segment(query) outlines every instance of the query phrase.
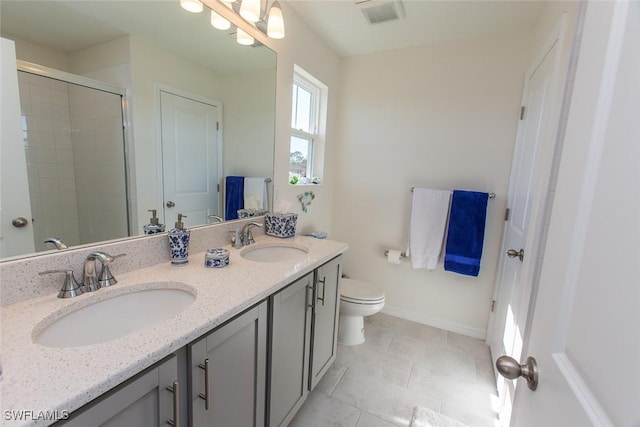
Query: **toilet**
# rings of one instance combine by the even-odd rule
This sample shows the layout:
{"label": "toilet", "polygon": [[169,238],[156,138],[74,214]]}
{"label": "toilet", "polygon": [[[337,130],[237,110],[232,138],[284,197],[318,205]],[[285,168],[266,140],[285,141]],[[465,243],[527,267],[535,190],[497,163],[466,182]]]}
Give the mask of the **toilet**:
{"label": "toilet", "polygon": [[357,345],[365,342],[364,329],[364,316],[369,316],[379,312],[383,308],[385,301],[385,294],[374,285],[353,279],[343,278],[341,286],[338,343],[345,345]]}

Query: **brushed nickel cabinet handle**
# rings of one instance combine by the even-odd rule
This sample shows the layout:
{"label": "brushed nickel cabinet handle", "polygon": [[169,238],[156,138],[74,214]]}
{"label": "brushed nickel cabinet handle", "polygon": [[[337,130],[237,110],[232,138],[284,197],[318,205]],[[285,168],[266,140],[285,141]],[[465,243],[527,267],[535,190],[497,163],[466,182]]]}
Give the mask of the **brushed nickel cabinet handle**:
{"label": "brushed nickel cabinet handle", "polygon": [[319,284],[322,284],[322,297],[318,296],[317,299],[322,302],[323,307],[325,304],[325,290],[326,276],[325,278],[324,276],[322,280],[317,280],[318,285]]}
{"label": "brushed nickel cabinet handle", "polygon": [[209,373],[209,360],[208,358],[204,360],[204,364],[199,364],[199,368],[204,369],[205,385],[204,389],[205,387],[204,393],[199,393],[199,397],[205,401],[205,410],[209,409]]}
{"label": "brushed nickel cabinet handle", "polygon": [[[305,294],[307,303],[307,307],[313,309],[314,307],[313,290],[313,286],[312,284],[308,284],[307,286],[306,284]],[[309,303],[309,301],[309,291],[311,291],[311,298]]]}
{"label": "brushed nickel cabinet handle", "polygon": [[179,408],[180,395],[179,390],[179,385],[178,381],[174,381],[172,386],[167,386],[167,390],[173,394],[173,419],[166,420],[168,424],[174,427],[180,427]]}

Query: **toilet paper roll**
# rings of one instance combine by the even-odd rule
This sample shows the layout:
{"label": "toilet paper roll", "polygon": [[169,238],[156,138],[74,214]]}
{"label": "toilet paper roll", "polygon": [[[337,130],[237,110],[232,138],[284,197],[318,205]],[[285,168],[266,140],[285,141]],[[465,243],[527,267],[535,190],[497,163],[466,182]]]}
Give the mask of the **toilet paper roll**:
{"label": "toilet paper roll", "polygon": [[392,264],[396,264],[396,265],[401,263],[401,251],[395,250],[389,250],[387,255],[387,259],[388,263]]}

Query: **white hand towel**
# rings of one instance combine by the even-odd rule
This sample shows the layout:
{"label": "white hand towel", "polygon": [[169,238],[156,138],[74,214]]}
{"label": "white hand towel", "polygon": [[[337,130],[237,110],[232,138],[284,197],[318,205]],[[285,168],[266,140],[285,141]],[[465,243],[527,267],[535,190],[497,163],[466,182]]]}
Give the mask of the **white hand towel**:
{"label": "white hand towel", "polygon": [[414,188],[413,193],[411,217],[407,255],[410,255],[412,268],[419,269],[435,270],[442,250],[445,230],[448,215],[451,193],[450,191],[419,188]]}
{"label": "white hand towel", "polygon": [[245,177],[244,182],[244,209],[266,209],[267,193],[265,178],[251,177]]}

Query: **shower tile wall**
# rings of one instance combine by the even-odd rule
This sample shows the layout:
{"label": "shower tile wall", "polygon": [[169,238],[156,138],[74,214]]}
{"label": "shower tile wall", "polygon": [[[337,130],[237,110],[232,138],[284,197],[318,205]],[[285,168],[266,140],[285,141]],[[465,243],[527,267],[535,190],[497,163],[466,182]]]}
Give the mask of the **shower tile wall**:
{"label": "shower tile wall", "polygon": [[69,100],[70,104],[71,136],[73,150],[80,237],[82,242],[93,242],[114,239],[128,236],[127,206],[122,117],[121,96],[76,85],[69,84]]}
{"label": "shower tile wall", "polygon": [[71,127],[67,83],[22,72],[18,72],[22,117],[22,126],[28,174],[36,251],[53,248],[43,243],[45,238],[55,236],[63,238],[66,243],[75,245],[80,243],[73,163],[72,146],[70,132]]}
{"label": "shower tile wall", "polygon": [[61,238],[68,246],[128,236],[123,134],[120,96],[23,72],[18,72],[22,114],[22,127],[25,146],[36,251],[54,248],[43,243],[45,238],[54,236]]}

